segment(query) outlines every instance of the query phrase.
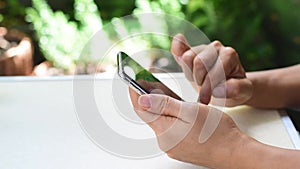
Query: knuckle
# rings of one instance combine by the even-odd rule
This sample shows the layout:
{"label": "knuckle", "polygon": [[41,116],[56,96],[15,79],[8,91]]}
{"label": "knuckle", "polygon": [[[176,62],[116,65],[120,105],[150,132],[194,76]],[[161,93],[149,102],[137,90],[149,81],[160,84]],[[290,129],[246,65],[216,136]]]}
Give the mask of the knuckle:
{"label": "knuckle", "polygon": [[197,58],[195,60],[194,58],[194,63],[193,64],[195,68],[195,70],[204,69],[205,69],[205,65],[201,59]]}
{"label": "knuckle", "polygon": [[165,104],[164,102],[165,107],[164,105],[165,109],[165,111],[172,109],[172,104],[173,106],[171,98],[167,96],[166,96],[164,100]]}
{"label": "knuckle", "polygon": [[216,39],[213,43],[212,41],[212,44],[214,47],[218,47],[223,46],[221,42],[217,40]]}
{"label": "knuckle", "polygon": [[232,91],[232,95],[235,96],[236,96],[240,95],[241,91],[241,85],[240,87],[239,83],[232,83],[232,89],[233,87]]}
{"label": "knuckle", "polygon": [[207,46],[205,43],[205,45],[203,44],[200,45],[191,47],[190,49],[193,53],[194,51],[195,56],[196,55],[202,52]]}
{"label": "knuckle", "polygon": [[182,58],[182,60],[186,63],[190,61],[190,58],[185,55],[183,55]]}
{"label": "knuckle", "polygon": [[227,55],[232,56],[230,57],[234,56],[232,57],[237,57],[238,55],[235,49],[231,47],[225,47],[224,50],[224,54]]}
{"label": "knuckle", "polygon": [[182,56],[183,61],[188,62],[192,60],[193,59],[192,55],[194,55],[194,52],[191,50],[189,50],[185,52]]}
{"label": "knuckle", "polygon": [[202,85],[202,84],[204,80],[203,78],[204,78],[208,71],[205,65],[200,59],[196,59],[196,61],[194,61],[194,66],[193,71],[194,79],[198,85]]}

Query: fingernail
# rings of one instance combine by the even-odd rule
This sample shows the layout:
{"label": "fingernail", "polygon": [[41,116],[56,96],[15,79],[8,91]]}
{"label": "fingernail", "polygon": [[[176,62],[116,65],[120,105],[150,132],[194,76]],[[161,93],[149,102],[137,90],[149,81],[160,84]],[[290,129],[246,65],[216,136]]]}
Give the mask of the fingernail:
{"label": "fingernail", "polygon": [[143,107],[146,108],[150,108],[151,106],[150,96],[148,95],[141,95],[138,100],[138,104]]}
{"label": "fingernail", "polygon": [[213,89],[213,96],[217,97],[222,98],[226,97],[226,93],[225,88],[224,86],[220,86]]}

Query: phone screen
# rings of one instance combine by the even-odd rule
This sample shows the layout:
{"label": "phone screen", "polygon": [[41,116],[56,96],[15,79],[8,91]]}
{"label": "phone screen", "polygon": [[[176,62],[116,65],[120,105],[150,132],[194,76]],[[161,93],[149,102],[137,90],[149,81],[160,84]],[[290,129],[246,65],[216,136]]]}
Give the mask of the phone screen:
{"label": "phone screen", "polygon": [[[171,90],[159,80],[151,73],[139,64],[125,53],[123,52],[119,52],[118,55],[118,73],[121,78],[132,88],[137,92],[140,94],[164,94],[172,97],[179,100],[182,100],[178,95]],[[128,72],[125,72],[125,67],[130,67],[133,72],[135,74],[130,76]]]}

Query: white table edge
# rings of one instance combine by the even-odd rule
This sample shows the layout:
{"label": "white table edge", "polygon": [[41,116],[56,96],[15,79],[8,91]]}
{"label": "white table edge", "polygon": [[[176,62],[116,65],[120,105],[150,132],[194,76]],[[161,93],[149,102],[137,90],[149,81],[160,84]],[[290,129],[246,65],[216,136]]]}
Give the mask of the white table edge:
{"label": "white table edge", "polygon": [[291,139],[295,148],[298,149],[300,149],[300,137],[299,133],[296,129],[292,121],[291,120],[291,119],[284,110],[280,110],[279,113],[281,117],[281,119]]}

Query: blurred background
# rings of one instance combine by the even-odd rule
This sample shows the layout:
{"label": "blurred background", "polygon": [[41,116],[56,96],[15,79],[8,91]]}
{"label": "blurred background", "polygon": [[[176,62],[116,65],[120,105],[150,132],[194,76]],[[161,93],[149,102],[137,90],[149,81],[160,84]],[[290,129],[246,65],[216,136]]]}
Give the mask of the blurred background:
{"label": "blurred background", "polygon": [[[87,74],[106,71],[105,66],[100,68],[96,66],[97,60],[82,57],[78,57],[87,41],[96,31],[117,18],[127,15],[146,12],[163,12],[183,18],[192,23],[203,31],[211,41],[218,39],[224,44],[235,48],[239,53],[241,60],[247,71],[276,68],[300,63],[300,0],[232,0],[228,1],[224,0],[110,0],[61,0],[57,1],[43,0],[0,0],[0,75],[35,75],[40,76],[78,74]],[[148,39],[148,45],[165,49],[170,49],[170,44],[163,41]],[[112,27],[105,30],[112,41],[119,33]],[[174,62],[170,62],[165,68],[174,71],[179,71]],[[137,23],[133,22],[123,27],[129,31]],[[153,63],[157,63],[158,58],[153,57]]]}

